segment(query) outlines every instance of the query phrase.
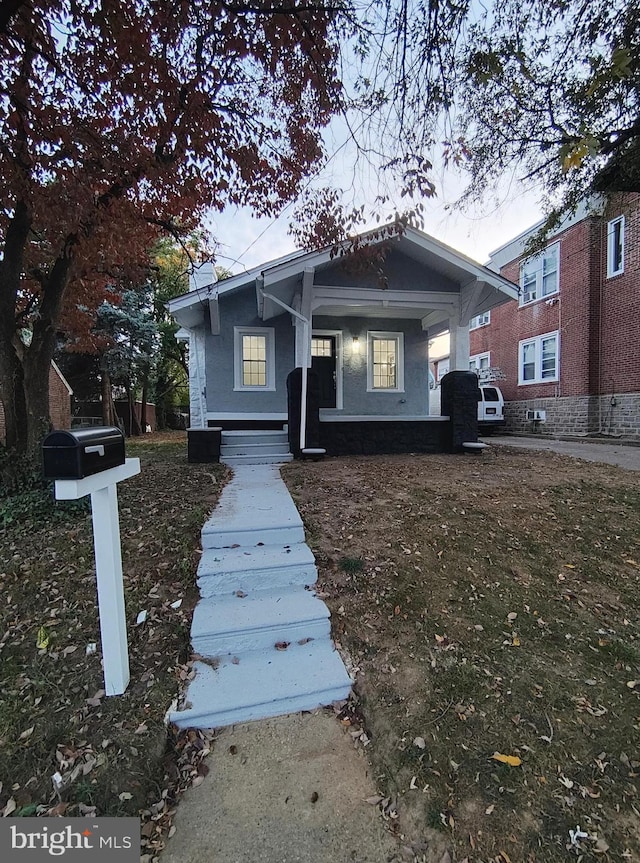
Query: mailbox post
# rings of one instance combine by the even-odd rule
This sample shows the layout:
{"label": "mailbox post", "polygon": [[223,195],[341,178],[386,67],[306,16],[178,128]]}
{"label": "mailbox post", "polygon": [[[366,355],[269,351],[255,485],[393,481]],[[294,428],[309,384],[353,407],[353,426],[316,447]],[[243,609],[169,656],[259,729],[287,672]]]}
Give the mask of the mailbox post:
{"label": "mailbox post", "polygon": [[[105,691],[107,695],[121,695],[126,689],[130,678],[117,496],[117,483],[140,473],[140,461],[136,458],[124,459],[124,438],[119,429],[101,427],[67,432],[54,431],[46,437],[43,444],[44,472],[46,478],[55,479],[55,495],[57,500],[69,500],[91,495],[91,502]],[[100,470],[99,459],[104,459],[106,469]]]}

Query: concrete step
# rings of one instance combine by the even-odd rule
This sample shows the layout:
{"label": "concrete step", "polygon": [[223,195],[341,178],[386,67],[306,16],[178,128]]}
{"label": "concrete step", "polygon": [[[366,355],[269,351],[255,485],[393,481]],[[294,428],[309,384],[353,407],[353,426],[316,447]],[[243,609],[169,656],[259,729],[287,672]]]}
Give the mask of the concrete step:
{"label": "concrete step", "polygon": [[329,640],[307,642],[304,646],[293,644],[285,650],[258,651],[244,655],[225,658],[218,665],[201,662],[195,664],[196,676],[188,686],[186,709],[172,713],[169,719],[180,727],[211,728],[304,710],[311,710],[348,697],[351,681],[338,654]]}
{"label": "concrete step", "polygon": [[235,546],[252,547],[263,545],[276,545],[287,546],[304,541],[304,530],[301,518],[276,466],[272,465],[241,465],[236,468],[234,478],[223,490],[217,508],[203,526],[201,536],[202,548],[226,548]]}
{"label": "concrete step", "polygon": [[245,455],[249,455],[282,454],[280,453],[290,454],[287,447],[280,443],[255,443],[251,444],[248,443],[244,444],[227,444],[221,446],[221,457]]}
{"label": "concrete step", "polygon": [[312,552],[304,542],[288,546],[258,546],[227,549],[204,549],[198,568],[198,585],[202,597],[229,595],[239,590],[248,594],[252,594],[257,591],[283,589],[290,587],[302,587],[314,584],[317,579],[317,569]]}
{"label": "concrete step", "polygon": [[220,461],[230,467],[234,467],[255,464],[259,465],[264,464],[279,465],[291,461],[293,458],[292,453],[283,451],[279,453],[265,454],[241,455],[233,455],[223,456],[221,453]]}
{"label": "concrete step", "polygon": [[330,639],[329,612],[325,604],[312,593],[304,590],[290,590],[285,593],[270,594],[264,592],[254,596],[235,596],[223,599],[217,598],[201,599],[194,611],[191,634],[194,651],[202,656],[217,657],[226,654],[238,654],[256,650],[270,650],[278,643],[297,643],[305,640]]}
{"label": "concrete step", "polygon": [[241,430],[237,431],[222,431],[221,440],[222,445],[240,445],[262,443],[280,443],[285,444],[285,449],[288,449],[288,435],[286,431],[272,430]]}

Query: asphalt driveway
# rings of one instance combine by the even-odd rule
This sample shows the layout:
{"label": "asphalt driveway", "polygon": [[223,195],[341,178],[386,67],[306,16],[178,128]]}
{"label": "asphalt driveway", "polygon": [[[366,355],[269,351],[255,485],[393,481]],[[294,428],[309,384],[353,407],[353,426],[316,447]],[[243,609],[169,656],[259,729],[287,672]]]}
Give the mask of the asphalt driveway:
{"label": "asphalt driveway", "polygon": [[514,447],[552,451],[589,461],[600,462],[620,466],[626,469],[640,471],[640,446],[618,443],[606,443],[575,440],[569,441],[546,438],[494,435],[484,439],[491,445],[506,445]]}

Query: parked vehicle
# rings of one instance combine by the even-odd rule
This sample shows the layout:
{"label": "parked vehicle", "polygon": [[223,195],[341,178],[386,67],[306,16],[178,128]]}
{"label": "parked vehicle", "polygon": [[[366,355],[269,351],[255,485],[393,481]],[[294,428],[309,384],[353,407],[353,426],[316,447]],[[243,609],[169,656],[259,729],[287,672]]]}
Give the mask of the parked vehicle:
{"label": "parked vehicle", "polygon": [[504,410],[504,399],[500,389],[492,384],[481,384],[479,385],[480,397],[478,404],[478,429],[481,434],[491,434],[494,429],[505,425]]}

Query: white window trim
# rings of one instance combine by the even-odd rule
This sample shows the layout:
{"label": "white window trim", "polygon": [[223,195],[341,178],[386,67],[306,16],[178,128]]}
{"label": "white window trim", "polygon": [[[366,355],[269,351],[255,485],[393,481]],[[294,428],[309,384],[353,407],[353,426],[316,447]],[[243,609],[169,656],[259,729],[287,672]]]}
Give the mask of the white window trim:
{"label": "white window trim", "polygon": [[[544,301],[551,297],[559,293],[560,285],[560,243],[556,242],[549,245],[539,253],[521,262],[520,267],[520,277],[519,282],[520,288],[519,307],[529,306],[534,303]],[[537,272],[536,281],[536,298],[524,301],[524,271],[526,266],[544,257],[546,253],[555,247],[557,251],[556,288],[548,294],[542,295],[542,268]]]}
{"label": "white window trim", "polygon": [[335,337],[336,341],[336,408],[322,408],[323,411],[331,412],[332,411],[343,410],[343,334],[341,330],[334,330],[312,329],[312,337]]}
{"label": "white window trim", "polygon": [[[404,393],[404,333],[400,332],[368,331],[367,336],[367,392],[376,393]],[[382,388],[373,386],[373,343],[374,339],[392,339],[396,341],[397,359],[396,363],[397,385],[395,388]]]}
{"label": "white window trim", "polygon": [[[234,391],[243,392],[272,392],[276,390],[275,373],[275,329],[270,327],[234,327]],[[242,337],[246,335],[258,335],[266,337],[266,386],[248,386],[242,384]]]}
{"label": "white window trim", "polygon": [[[625,253],[625,217],[622,215],[609,221],[607,225],[607,279],[624,273]],[[621,264],[619,269],[613,270],[614,250],[614,226],[619,223],[620,225],[621,247]]]}
{"label": "white window trim", "polygon": [[[526,386],[536,384],[545,384],[559,381],[560,361],[560,335],[559,331],[553,331],[541,335],[523,340],[519,342],[518,351],[518,386]],[[555,376],[542,378],[542,341],[553,336],[556,340],[556,357]],[[524,346],[535,342],[536,347],[535,366],[535,377],[531,380],[523,380],[523,364]]]}
{"label": "white window trim", "polygon": [[[480,315],[473,316],[470,321],[469,326],[470,331],[478,329],[482,327],[487,326],[491,323],[491,314],[490,310],[488,310]],[[487,316],[487,319],[481,323],[476,323],[480,318],[486,316]]]}
{"label": "white window trim", "polygon": [[487,358],[487,368],[491,367],[490,352],[486,351],[481,353],[476,354],[469,357],[469,361],[470,369],[471,371],[471,363],[475,363],[475,370],[477,371],[481,370],[481,366],[479,364],[480,359]]}

